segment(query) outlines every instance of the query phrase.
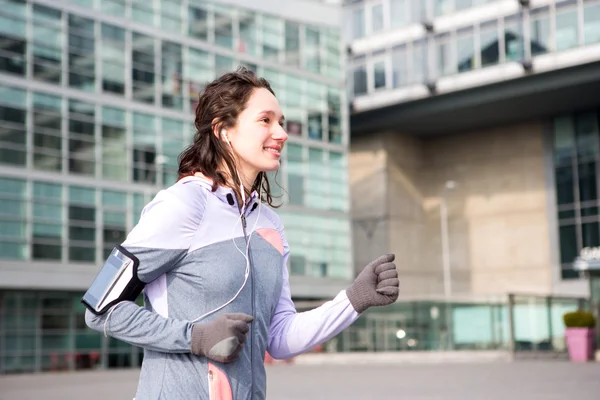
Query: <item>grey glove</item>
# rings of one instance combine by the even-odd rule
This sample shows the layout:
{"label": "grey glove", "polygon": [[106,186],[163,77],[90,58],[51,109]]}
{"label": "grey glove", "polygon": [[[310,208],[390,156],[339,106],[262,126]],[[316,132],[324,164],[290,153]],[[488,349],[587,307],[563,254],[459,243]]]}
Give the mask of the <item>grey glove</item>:
{"label": "grey glove", "polygon": [[346,291],[347,296],[355,310],[360,313],[373,306],[383,306],[392,304],[397,300],[399,293],[399,281],[396,266],[393,262],[395,258],[395,254],[387,254],[380,257],[368,264],[358,276],[350,287]]}
{"label": "grey glove", "polygon": [[222,315],[210,322],[201,324],[195,324],[192,329],[191,350],[193,354],[206,357],[212,360],[223,363],[228,363],[234,361],[239,356],[249,330],[249,324],[253,321],[253,317],[242,313],[233,313]]}

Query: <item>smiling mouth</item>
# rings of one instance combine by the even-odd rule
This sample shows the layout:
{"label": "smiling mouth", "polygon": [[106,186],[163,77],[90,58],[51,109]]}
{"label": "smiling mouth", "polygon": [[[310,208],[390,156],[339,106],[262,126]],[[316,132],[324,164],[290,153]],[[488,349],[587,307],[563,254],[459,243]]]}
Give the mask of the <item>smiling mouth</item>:
{"label": "smiling mouth", "polygon": [[281,150],[277,148],[269,147],[264,147],[263,150],[270,152],[274,154],[278,154],[278,156],[281,152]]}

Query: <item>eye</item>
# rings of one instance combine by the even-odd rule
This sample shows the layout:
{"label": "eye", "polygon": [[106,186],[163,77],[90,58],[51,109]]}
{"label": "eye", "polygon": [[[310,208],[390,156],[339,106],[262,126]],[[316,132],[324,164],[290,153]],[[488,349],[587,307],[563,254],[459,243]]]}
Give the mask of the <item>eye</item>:
{"label": "eye", "polygon": [[270,122],[270,119],[267,117],[263,118],[259,121],[269,124],[268,123]]}

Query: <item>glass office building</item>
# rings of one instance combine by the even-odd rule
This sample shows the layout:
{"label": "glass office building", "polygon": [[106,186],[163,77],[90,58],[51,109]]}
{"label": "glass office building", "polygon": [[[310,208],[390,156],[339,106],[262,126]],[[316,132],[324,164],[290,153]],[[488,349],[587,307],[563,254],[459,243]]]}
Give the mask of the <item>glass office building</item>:
{"label": "glass office building", "polygon": [[194,106],[205,83],[242,64],[270,81],[286,115],[286,128],[290,136],[279,174],[271,177],[286,190],[276,188],[284,205],[279,209],[292,251],[289,265],[295,299],[330,297],[352,277],[347,166],[348,132],[342,46],[340,10],[317,3],[304,10],[290,4],[287,10],[258,1],[246,9],[239,0],[209,2],[201,0],[0,0],[0,373],[86,367],[140,365],[140,351],[86,329],[80,297],[111,248],[123,240],[136,223],[142,209],[160,189],[177,181],[177,155],[192,139]]}
{"label": "glass office building", "polygon": [[495,0],[347,0],[345,4],[345,39],[349,56],[348,65],[352,136],[386,130],[401,132],[423,140],[424,146],[434,141],[425,139],[449,134],[458,135],[512,125],[508,131],[518,129],[519,124],[533,123],[538,124],[526,134],[534,137],[540,127],[545,145],[538,154],[549,162],[547,184],[555,190],[548,192],[552,203],[550,227],[558,239],[550,245],[557,249],[558,279],[564,281],[581,278],[572,263],[583,248],[600,246],[600,223],[598,210],[599,140],[600,135],[598,91],[600,80],[600,0],[535,0],[529,1]]}

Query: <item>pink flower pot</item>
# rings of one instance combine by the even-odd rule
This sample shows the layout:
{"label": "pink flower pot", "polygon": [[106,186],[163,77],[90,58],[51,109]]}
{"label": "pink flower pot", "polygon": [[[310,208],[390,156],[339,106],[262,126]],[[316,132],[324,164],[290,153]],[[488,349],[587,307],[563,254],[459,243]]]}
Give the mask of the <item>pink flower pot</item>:
{"label": "pink flower pot", "polygon": [[594,349],[594,344],[595,330],[588,328],[567,328],[565,332],[568,350],[571,361],[578,362],[586,362],[593,359]]}

